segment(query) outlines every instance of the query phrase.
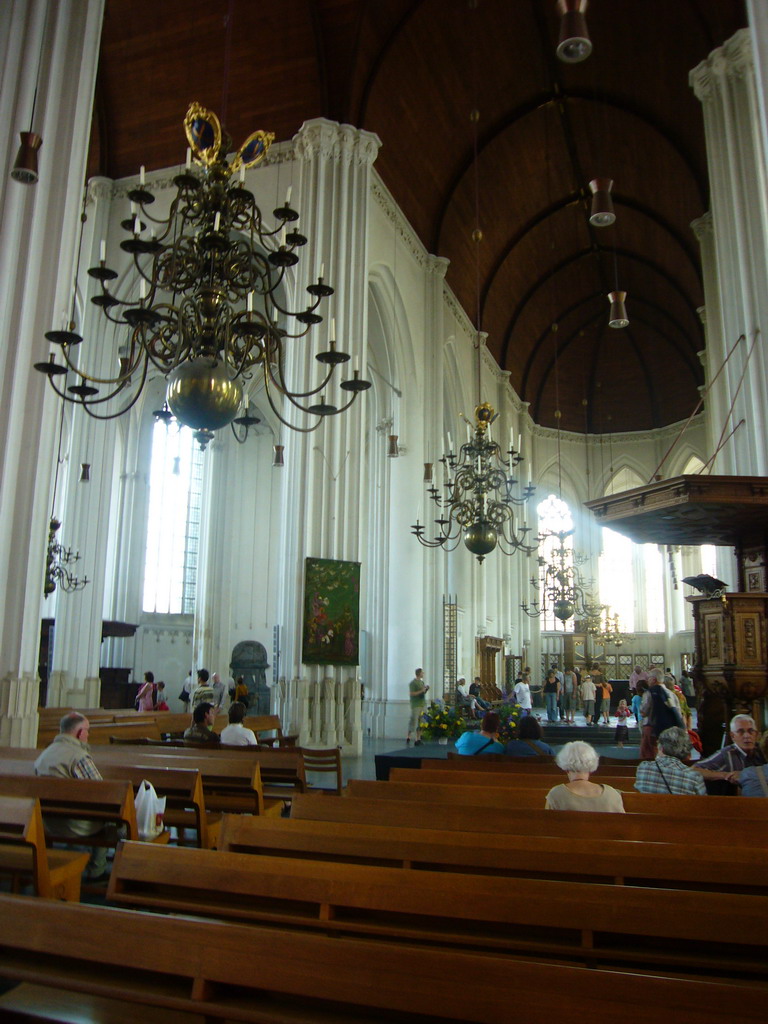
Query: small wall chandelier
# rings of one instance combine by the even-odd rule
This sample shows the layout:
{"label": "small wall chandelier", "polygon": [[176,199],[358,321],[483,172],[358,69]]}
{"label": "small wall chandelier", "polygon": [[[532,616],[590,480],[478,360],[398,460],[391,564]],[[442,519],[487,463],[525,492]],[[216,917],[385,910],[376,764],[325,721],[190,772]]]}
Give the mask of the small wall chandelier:
{"label": "small wall chandelier", "polygon": [[425,480],[429,485],[427,493],[441,512],[436,520],[437,534],[433,540],[426,537],[426,528],[418,520],[410,529],[422,545],[454,550],[460,541],[481,561],[498,546],[504,554],[511,555],[520,550],[529,553],[536,549],[536,543],[530,544],[525,540],[530,528],[516,523],[514,509],[526,505],[536,489],[529,482],[517,497],[512,490],[518,482],[509,472],[523,461],[520,452],[510,445],[505,458],[499,445],[487,436],[490,425],[497,416],[488,402],[476,406],[474,435],[454,453],[449,435],[449,451],[439,459],[446,471],[445,495],[433,484],[431,464],[425,463]]}
{"label": "small wall chandelier", "polygon": [[[183,122],[189,144],[186,168],[173,179],[177,192],[166,219],[155,219],[148,211],[155,197],[144,185],[143,167],[139,187],[128,192],[132,215],[121,223],[128,235],[119,246],[133,257],[140,295],[124,302],[108,291],[118,274],[106,265],[105,242],[101,243],[100,264],[87,272],[101,285],[101,293],[91,298],[111,323],[128,329],[127,343],[120,348],[119,366],[113,376],[89,374],[71,353],[82,341],[71,322],[69,329],[49,331],[45,337],[61,347],[64,366],[54,360],[36,365],[63,399],[80,404],[94,418],[112,419],[134,406],[152,368],[167,377],[167,406],[177,420],[199,432],[198,442],[206,445],[214,432],[236,419],[247,383],[256,373],[262,376],[267,400],[281,423],[301,432],[316,429],[323,418],[343,412],[371,383],[360,378],[358,369],[339,386],[350,397],[340,408],[326,401],[325,393],[338,367],[350,361],[350,354],[337,350],[333,326],[328,347],[314,357],[325,368],[319,385],[292,388],[286,379],[285,363],[290,341],[301,338],[324,318],[315,311],[335,290],[324,281],[322,266],[317,281],[308,286],[308,307],[291,313],[277,296],[286,271],[300,261],[297,252],[308,241],[295,227],[299,214],[290,206],[290,189],[284,205],[274,210],[275,225],[269,229],[252,193],[244,187],[244,171],[262,161],[275,135],[253,131],[229,163],[226,154],[231,145],[215,114],[193,102]],[[276,407],[275,393],[317,420],[308,427],[290,424]],[[56,379],[72,373],[77,382],[60,388]],[[126,398],[116,412],[112,399]]]}
{"label": "small wall chandelier", "polygon": [[61,522],[52,516],[49,523],[49,531],[44,582],[44,594],[46,598],[59,587],[66,592],[74,592],[82,589],[90,582],[86,576],[81,579],[75,576],[69,568],[80,560],[81,556],[79,552],[73,552],[71,548],[65,548],[58,541],[56,535],[61,526]]}
{"label": "small wall chandelier", "polygon": [[[530,579],[531,586],[540,596],[533,599],[532,603],[522,602],[520,607],[530,617],[554,615],[563,624],[575,615],[588,616],[598,607],[591,593],[592,581],[584,582],[577,565],[586,559],[566,544],[574,530],[545,532],[537,538],[540,548],[550,546],[548,555],[540,555],[538,559],[539,575]],[[547,545],[550,540],[558,541],[554,546]]]}

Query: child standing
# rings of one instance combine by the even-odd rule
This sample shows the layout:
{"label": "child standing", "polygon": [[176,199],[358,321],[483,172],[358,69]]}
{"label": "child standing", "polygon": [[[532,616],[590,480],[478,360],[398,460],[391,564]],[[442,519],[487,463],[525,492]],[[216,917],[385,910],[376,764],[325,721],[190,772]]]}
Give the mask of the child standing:
{"label": "child standing", "polygon": [[628,731],[627,720],[631,713],[626,701],[622,699],[619,703],[616,711],[617,721],[615,736],[615,742],[617,746],[623,748],[625,742],[628,738]]}

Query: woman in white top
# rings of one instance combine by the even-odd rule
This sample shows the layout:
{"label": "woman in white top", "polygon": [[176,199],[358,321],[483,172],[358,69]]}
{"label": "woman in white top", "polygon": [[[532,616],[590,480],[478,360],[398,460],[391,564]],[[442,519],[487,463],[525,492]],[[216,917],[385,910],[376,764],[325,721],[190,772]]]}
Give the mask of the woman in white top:
{"label": "woman in white top", "polygon": [[240,702],[234,701],[228,710],[229,724],[221,731],[221,744],[242,746],[257,745],[257,740],[253,731],[243,726],[242,722],[246,713],[246,706]]}
{"label": "woman in white top", "polygon": [[556,764],[568,774],[568,783],[557,786],[550,790],[546,798],[545,809],[558,810],[574,810],[596,812],[614,812],[625,813],[621,793],[609,786],[593,784],[589,780],[589,775],[597,769],[599,762],[599,756],[591,745],[581,741],[566,743],[555,759]]}

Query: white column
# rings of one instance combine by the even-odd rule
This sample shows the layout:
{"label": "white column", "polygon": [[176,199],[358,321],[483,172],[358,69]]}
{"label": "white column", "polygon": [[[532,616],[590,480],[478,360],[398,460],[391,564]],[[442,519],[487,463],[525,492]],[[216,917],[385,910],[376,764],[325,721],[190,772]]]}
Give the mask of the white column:
{"label": "white column", "polygon": [[[297,309],[305,300],[305,287],[316,278],[323,263],[325,280],[337,291],[319,310],[327,319],[312,330],[305,342],[293,344],[287,377],[295,386],[322,379],[314,354],[328,347],[330,320],[335,318],[337,349],[351,354],[350,370],[335,374],[337,381],[346,379],[357,362],[361,377],[367,377],[368,240],[371,194],[371,170],[380,142],[372,134],[318,119],[305,123],[294,141],[300,172],[299,224],[310,240],[309,253],[297,267],[292,305]],[[361,561],[361,544],[368,524],[361,522],[366,474],[363,404],[367,398],[362,394],[353,407],[340,416],[326,419],[314,433],[302,435],[283,430],[286,453],[283,500],[282,589],[281,598],[282,676],[319,682],[331,673],[338,682],[357,677],[357,669],[301,665],[305,557]],[[325,392],[326,401],[339,407],[347,396],[334,382]],[[299,704],[292,709],[292,728],[301,727]],[[292,415],[293,421],[307,426],[309,418]],[[358,724],[358,736],[345,738],[356,747],[360,741]]]}
{"label": "white column", "polygon": [[[50,478],[49,473],[56,417],[52,402],[44,403],[45,383],[31,365],[46,358],[49,346],[44,337],[56,312],[66,308],[71,300],[73,257],[85,169],[104,0],[76,4],[37,0],[0,3],[0,44],[2,60],[0,95],[2,170],[0,174],[0,433],[4,439],[0,459],[0,681],[0,743],[34,744],[38,693],[37,669]],[[25,186],[8,178],[19,142],[18,131],[29,129],[38,65],[40,73],[33,129],[43,137],[37,185]]]}
{"label": "white column", "polygon": [[[765,446],[767,389],[765,339],[760,337],[747,364],[757,327],[768,324],[768,294],[764,285],[768,276],[768,205],[765,146],[749,29],[739,31],[690,73],[691,84],[702,105],[706,135],[714,240],[717,298],[711,294],[711,282],[704,278],[708,320],[708,374],[711,378],[724,361],[727,353],[741,333],[746,336],[713,387],[712,414],[734,408],[725,433],[743,420],[733,439],[724,446],[716,464],[716,472],[761,475],[768,473],[768,450]],[[712,433],[719,438],[725,422],[712,422]]]}

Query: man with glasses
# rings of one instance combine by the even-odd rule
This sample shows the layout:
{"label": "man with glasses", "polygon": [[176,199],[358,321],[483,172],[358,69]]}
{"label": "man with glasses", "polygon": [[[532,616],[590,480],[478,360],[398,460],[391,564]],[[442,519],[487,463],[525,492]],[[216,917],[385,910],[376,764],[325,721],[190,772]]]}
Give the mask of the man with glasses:
{"label": "man with glasses", "polygon": [[[765,755],[757,745],[758,731],[754,719],[749,715],[738,714],[730,721],[730,737],[733,742],[709,757],[698,761],[694,766],[704,777],[708,783],[723,782],[735,787],[738,783],[741,771],[747,767],[766,764]],[[714,788],[708,786],[708,792],[713,792]],[[721,788],[717,786],[717,792],[722,792]]]}

